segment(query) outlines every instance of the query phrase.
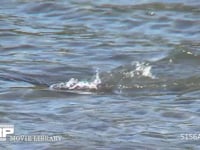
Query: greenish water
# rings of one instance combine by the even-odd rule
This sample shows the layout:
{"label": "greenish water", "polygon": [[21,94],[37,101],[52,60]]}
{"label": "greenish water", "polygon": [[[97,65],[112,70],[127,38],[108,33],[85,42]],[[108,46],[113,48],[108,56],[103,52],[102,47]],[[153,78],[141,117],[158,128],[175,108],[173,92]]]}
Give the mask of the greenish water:
{"label": "greenish water", "polygon": [[[200,102],[200,14],[200,2],[196,0],[157,0],[153,1],[147,0],[138,1],[124,0],[103,0],[97,1],[84,0],[79,2],[71,0],[67,1],[43,0],[2,0],[0,8],[0,123],[15,124],[15,135],[58,135],[62,137],[62,141],[54,142],[0,142],[0,149],[40,149],[44,150],[63,149],[103,149],[107,150],[136,149],[199,149],[200,138],[192,138],[187,134],[200,134]],[[101,82],[95,90],[71,90],[59,87],[49,88],[53,85],[67,84],[69,80],[73,78],[88,84],[94,82],[97,69]]]}

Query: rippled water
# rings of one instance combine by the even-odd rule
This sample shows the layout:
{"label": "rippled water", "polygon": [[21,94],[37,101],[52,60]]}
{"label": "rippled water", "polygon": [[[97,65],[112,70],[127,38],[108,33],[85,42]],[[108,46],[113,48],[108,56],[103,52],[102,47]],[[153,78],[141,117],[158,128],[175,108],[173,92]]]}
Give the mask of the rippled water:
{"label": "rippled water", "polygon": [[[175,149],[199,149],[199,140],[181,138],[181,134],[200,134],[200,102],[200,10],[200,0],[151,0],[134,1],[130,0],[102,0],[96,1],[84,0],[80,1],[66,0],[57,1],[53,0],[1,0],[0,11],[0,116],[0,123],[15,124],[15,135],[59,135],[63,137],[63,141],[48,143],[1,143],[0,149],[120,149]],[[91,84],[95,80],[95,76],[97,69],[101,83],[94,89],[83,88],[67,89],[62,86],[57,88],[48,88],[54,85],[67,84],[73,77],[76,82]]]}

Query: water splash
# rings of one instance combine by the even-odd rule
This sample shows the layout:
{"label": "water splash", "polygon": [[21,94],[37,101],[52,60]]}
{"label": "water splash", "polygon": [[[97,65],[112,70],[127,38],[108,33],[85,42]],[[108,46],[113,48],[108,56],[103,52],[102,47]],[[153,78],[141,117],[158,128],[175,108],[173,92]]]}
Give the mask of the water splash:
{"label": "water splash", "polygon": [[98,90],[98,86],[101,84],[101,80],[99,76],[99,72],[97,69],[95,78],[91,81],[79,81],[78,79],[72,78],[68,81],[66,82],[64,82],[53,84],[49,87],[51,90],[73,90],[88,91],[94,91]]}
{"label": "water splash", "polygon": [[136,69],[126,72],[123,73],[123,74],[125,78],[141,77],[148,77],[154,79],[155,79],[155,77],[151,72],[152,66],[151,66],[147,63],[143,63],[137,62],[134,64],[135,68]]}
{"label": "water splash", "polygon": [[151,70],[152,67],[148,64],[142,63],[137,62],[136,65],[136,70],[135,71],[145,77],[155,78],[156,77],[152,75]]}

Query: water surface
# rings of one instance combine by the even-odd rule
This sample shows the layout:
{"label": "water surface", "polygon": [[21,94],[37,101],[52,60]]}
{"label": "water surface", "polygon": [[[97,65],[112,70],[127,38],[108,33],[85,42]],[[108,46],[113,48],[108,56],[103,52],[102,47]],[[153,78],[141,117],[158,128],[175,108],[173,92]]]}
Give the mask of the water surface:
{"label": "water surface", "polygon": [[[15,124],[15,134],[20,135],[24,134],[33,135],[59,135],[63,137],[63,141],[51,143],[1,143],[0,148],[5,149],[107,149],[169,149],[199,149],[199,140],[182,140],[180,134],[196,134],[200,132],[199,106],[200,88],[200,18],[200,2],[196,0],[189,1],[185,0],[144,0],[140,1],[122,0],[101,0],[97,2],[88,0],[79,1],[31,0],[2,0],[0,7],[0,112],[1,123]],[[93,81],[97,70],[102,83],[98,89],[90,92],[77,92],[61,90],[53,90],[48,88],[53,84],[65,83],[72,78],[89,83]]]}

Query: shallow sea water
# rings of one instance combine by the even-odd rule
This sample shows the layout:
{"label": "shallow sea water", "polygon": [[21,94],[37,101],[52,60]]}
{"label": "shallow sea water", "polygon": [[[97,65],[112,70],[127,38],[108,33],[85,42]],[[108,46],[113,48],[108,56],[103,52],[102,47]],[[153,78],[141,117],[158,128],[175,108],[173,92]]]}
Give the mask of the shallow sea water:
{"label": "shallow sea water", "polygon": [[[162,149],[199,149],[200,137],[195,139],[187,136],[189,134],[195,135],[200,133],[200,43],[200,0],[157,0],[153,1],[147,0],[136,1],[128,0],[101,0],[97,1],[85,0],[78,1],[68,0],[31,0],[1,0],[0,13],[0,123],[15,124],[15,135],[57,135],[62,136],[62,140],[58,142],[18,142],[14,143],[0,142],[0,149],[38,149],[47,150],[61,149],[65,150],[84,149],[91,150],[95,149],[108,150],[145,149],[149,150]],[[102,83],[97,90],[87,91],[81,90],[49,89],[53,85],[68,82],[71,78],[90,83],[94,80],[97,69]]]}

